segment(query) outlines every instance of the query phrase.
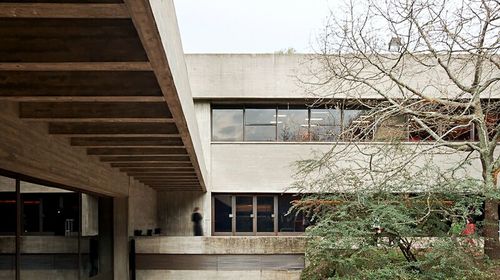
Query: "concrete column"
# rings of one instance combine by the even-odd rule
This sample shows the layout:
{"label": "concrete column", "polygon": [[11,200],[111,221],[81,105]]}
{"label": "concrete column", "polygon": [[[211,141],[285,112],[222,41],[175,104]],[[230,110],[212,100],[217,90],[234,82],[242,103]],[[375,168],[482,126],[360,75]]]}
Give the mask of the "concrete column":
{"label": "concrete column", "polygon": [[114,198],[113,202],[114,212],[114,280],[125,280],[129,279],[128,251],[128,197],[122,197],[118,198]]}

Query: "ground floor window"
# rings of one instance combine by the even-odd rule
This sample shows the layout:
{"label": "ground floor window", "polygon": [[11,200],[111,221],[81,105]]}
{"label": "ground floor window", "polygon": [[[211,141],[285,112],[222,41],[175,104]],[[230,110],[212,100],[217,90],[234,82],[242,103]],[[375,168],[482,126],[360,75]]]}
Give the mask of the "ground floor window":
{"label": "ground floor window", "polygon": [[289,211],[293,201],[299,199],[299,197],[291,194],[214,194],[212,198],[213,234],[216,235],[290,235],[303,233],[308,224],[308,221],[301,212],[293,211]]}
{"label": "ground floor window", "polygon": [[[112,279],[112,254],[113,250],[112,217],[112,198],[91,195],[16,174],[9,173],[4,176],[0,175],[0,212],[2,219],[0,226],[0,279],[12,280],[19,279],[88,279],[98,276],[107,279]],[[7,173],[0,170],[0,174]]]}

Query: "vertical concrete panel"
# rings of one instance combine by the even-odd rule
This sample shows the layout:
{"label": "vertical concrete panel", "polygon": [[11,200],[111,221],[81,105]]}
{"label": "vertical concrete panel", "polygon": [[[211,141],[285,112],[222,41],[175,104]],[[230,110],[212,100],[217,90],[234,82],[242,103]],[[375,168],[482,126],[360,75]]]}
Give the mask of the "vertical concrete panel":
{"label": "vertical concrete panel", "polygon": [[[195,110],[197,121],[199,126],[199,130],[202,148],[203,149],[204,157],[206,160],[206,165],[208,172],[209,177],[207,181],[210,182],[210,175],[211,163],[210,165],[211,153],[210,149],[211,141],[211,107],[209,102],[195,102]],[[207,190],[209,187],[207,185]]]}
{"label": "vertical concrete panel", "polygon": [[99,211],[98,202],[98,198],[86,194],[82,194],[82,208],[81,212],[82,216],[82,225],[81,236],[93,236],[98,235],[99,231],[99,225],[98,227],[99,222],[98,215]]}
{"label": "vertical concrete panel", "polygon": [[139,182],[131,180],[131,184],[129,192],[129,236],[132,236],[134,230],[143,230],[144,232],[148,229],[153,229],[158,227],[157,206],[157,192],[153,189]]}
{"label": "vertical concrete panel", "polygon": [[[207,194],[200,192],[171,192],[165,191],[163,192],[158,192],[158,210],[159,224],[162,229],[162,234],[170,236],[189,236],[193,235],[191,217],[192,212],[194,207],[199,207],[202,209],[206,209],[204,199]],[[203,214],[204,221],[210,217],[210,212],[203,211],[202,216]],[[205,225],[204,230],[204,235],[208,235],[209,233]]]}
{"label": "vertical concrete panel", "polygon": [[127,197],[123,198],[114,198],[113,202],[114,222],[114,280],[125,280],[129,279],[128,252],[128,198]]}
{"label": "vertical concrete panel", "polygon": [[211,201],[212,179],[212,173],[211,138],[211,106],[209,102],[195,102],[195,110],[197,119],[199,126],[200,132],[200,136],[205,159],[208,172],[208,177],[206,181],[207,192],[203,200],[203,205],[202,210],[204,214],[204,218],[203,223],[205,235],[210,235],[212,230],[211,228],[212,224],[211,219]]}

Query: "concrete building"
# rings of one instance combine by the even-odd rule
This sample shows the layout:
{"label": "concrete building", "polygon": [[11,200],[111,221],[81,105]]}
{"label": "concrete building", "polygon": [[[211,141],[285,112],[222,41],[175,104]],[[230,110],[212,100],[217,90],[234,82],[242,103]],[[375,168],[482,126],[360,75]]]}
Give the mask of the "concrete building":
{"label": "concrete building", "polygon": [[[297,199],[292,187],[295,162],[329,150],[337,132],[362,117],[363,109],[358,107],[305,106],[314,100],[296,79],[306,55],[183,55],[173,4],[171,0],[110,0],[105,3],[89,1],[47,1],[0,2],[0,212],[5,221],[0,224],[0,279],[298,279],[305,262],[303,232],[309,221],[302,215],[287,214],[292,200]],[[191,217],[194,207],[202,208],[204,237],[193,237]],[[467,176],[480,176],[480,170],[472,166]],[[451,161],[448,154],[435,159],[443,163]],[[373,141],[362,145],[376,145],[378,136],[374,135]],[[465,155],[453,154],[457,160]]]}

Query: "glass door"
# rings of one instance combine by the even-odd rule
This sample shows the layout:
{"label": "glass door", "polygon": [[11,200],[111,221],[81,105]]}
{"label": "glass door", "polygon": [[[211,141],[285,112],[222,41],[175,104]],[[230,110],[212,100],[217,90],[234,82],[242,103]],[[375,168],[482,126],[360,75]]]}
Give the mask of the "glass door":
{"label": "glass door", "polygon": [[233,214],[232,195],[215,195],[213,199],[214,211],[213,209],[214,225],[213,223],[214,230],[215,235],[232,235],[233,229],[232,223],[233,221]]}
{"label": "glass door", "polygon": [[274,203],[274,196],[257,196],[257,226],[256,233],[265,233],[274,232],[275,224],[274,219],[275,221],[274,208],[275,210]]}
{"label": "glass door", "polygon": [[236,235],[249,235],[253,234],[254,230],[254,197],[246,195],[244,196],[235,196],[235,231]]}

